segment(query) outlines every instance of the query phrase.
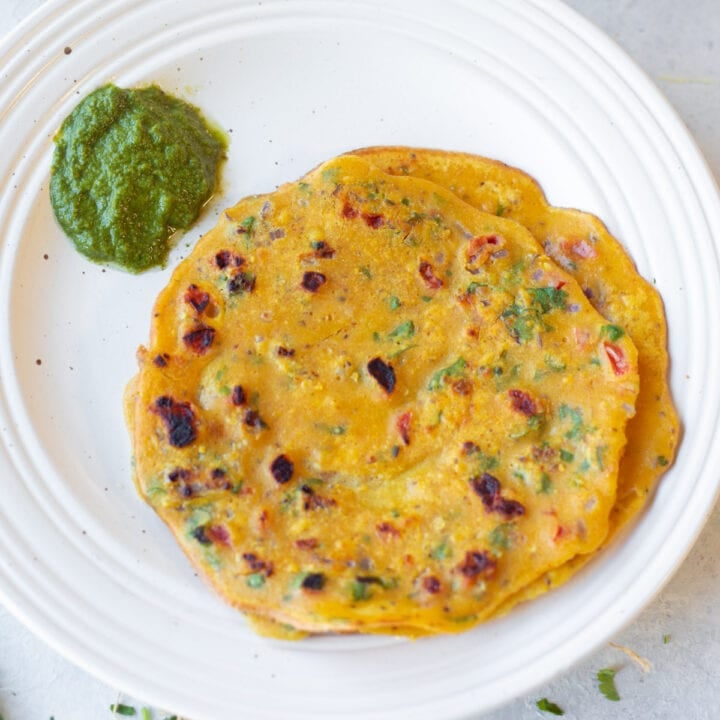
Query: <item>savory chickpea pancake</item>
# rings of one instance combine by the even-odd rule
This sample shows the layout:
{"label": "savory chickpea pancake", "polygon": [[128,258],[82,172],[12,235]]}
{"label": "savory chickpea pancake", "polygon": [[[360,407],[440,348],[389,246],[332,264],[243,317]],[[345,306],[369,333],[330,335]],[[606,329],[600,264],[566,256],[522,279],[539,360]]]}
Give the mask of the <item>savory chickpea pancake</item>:
{"label": "savory chickpea pancake", "polygon": [[[427,179],[451,190],[459,197],[478,209],[515,220],[529,229],[546,253],[576,279],[593,305],[615,328],[613,334],[628,333],[637,347],[640,384],[635,416],[627,426],[628,443],[620,465],[617,500],[612,512],[608,542],[641,509],[660,476],[665,472],[674,458],[680,434],[679,421],[671,396],[668,380],[667,328],[661,297],[654,287],[638,274],[631,258],[597,217],[577,210],[553,207],[547,201],[538,183],[523,171],[492,159],[465,153],[402,147],[371,147],[353,151],[387,173]],[[584,564],[590,556],[575,558],[570,564],[543,578],[542,583],[527,589],[528,596],[539,594],[543,589],[560,584]]]}
{"label": "savory chickpea pancake", "polygon": [[137,490],[172,530],[186,554],[227,602],[257,618],[264,632],[280,624],[309,633],[354,632],[418,635],[463,631],[488,618],[517,593],[575,557],[596,551],[608,533],[621,461],[639,387],[638,357],[632,338],[594,309],[573,274],[549,257],[531,233],[516,221],[474,208],[449,189],[426,179],[388,175],[364,157],[342,156],[270,194],[246,198],[228,210],[177,269],[155,304],[148,344],[137,353],[140,367],[126,394],[126,410],[133,439]]}

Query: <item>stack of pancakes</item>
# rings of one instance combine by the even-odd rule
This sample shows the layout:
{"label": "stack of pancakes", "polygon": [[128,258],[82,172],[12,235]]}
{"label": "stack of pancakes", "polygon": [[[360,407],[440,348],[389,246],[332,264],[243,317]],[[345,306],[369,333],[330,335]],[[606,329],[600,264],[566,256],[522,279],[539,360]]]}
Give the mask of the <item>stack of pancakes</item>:
{"label": "stack of pancakes", "polygon": [[568,579],[640,509],[657,479],[673,458],[679,428],[667,385],[666,327],[660,295],[637,273],[629,256],[595,216],[549,206],[537,184],[521,171],[481,157],[430,150],[369,147],[332,160],[270,194],[248,197],[229,209],[176,270],[155,304],[149,344],[138,352],[140,371],[128,387],[126,409],[134,446],[137,489],[171,529],[187,555],[228,602],[247,613],[260,633],[291,637],[312,633],[388,633],[413,636],[463,631]]}

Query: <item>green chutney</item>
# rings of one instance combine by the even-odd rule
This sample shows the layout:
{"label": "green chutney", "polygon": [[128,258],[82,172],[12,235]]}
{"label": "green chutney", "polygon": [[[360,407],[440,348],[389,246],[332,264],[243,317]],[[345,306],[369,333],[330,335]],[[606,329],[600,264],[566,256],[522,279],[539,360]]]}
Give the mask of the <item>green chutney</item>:
{"label": "green chutney", "polygon": [[167,94],[156,86],[128,90],[107,84],[88,95],[64,121],[56,137],[50,184],[50,199],[57,220],[80,252],[95,262],[115,264],[136,273],[165,262],[171,245],[170,238],[176,230],[190,227],[214,191],[227,142],[220,132],[212,129],[194,106]]}

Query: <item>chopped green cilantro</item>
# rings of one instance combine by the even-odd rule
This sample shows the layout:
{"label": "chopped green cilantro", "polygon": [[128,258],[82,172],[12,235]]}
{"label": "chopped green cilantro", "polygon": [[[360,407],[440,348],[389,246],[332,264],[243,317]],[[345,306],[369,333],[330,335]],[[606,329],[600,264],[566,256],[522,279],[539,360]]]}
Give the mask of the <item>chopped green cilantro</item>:
{"label": "chopped green cilantro", "polygon": [[359,268],[362,273],[367,279],[372,279],[373,277],[371,270],[367,267],[367,266],[363,265]]}
{"label": "chopped green cilantro", "polygon": [[433,559],[438,560],[442,560],[451,557],[452,553],[447,540],[444,540],[441,544],[436,547],[431,551],[430,555]]}
{"label": "chopped green cilantro", "polygon": [[581,410],[573,408],[563,402],[560,406],[558,413],[560,420],[564,420],[569,419],[571,423],[571,427],[564,435],[566,439],[576,440],[581,438],[584,433],[583,419]]}
{"label": "chopped green cilantro", "polygon": [[657,458],[657,464],[662,467],[666,467],[669,463],[668,459],[663,455],[659,455]]}
{"label": "chopped green cilantro", "polygon": [[114,713],[118,715],[127,716],[132,716],[136,715],[136,709],[132,706],[118,703],[110,706],[110,710]]}
{"label": "chopped green cilantro", "polygon": [[253,589],[257,589],[261,587],[265,584],[265,575],[261,573],[253,573],[246,578],[246,584]]}
{"label": "chopped green cilantro", "polygon": [[539,492],[543,494],[549,494],[552,490],[552,481],[547,473],[543,472],[541,476],[540,483],[540,487]]}
{"label": "chopped green cilantro", "polygon": [[602,472],[604,469],[604,461],[605,455],[608,449],[608,445],[601,445],[596,448],[596,458],[598,467]]}
{"label": "chopped green cilantro", "polygon": [[605,668],[597,671],[597,677],[600,692],[609,700],[614,701],[619,701],[620,697],[616,688],[614,680],[616,674],[616,670],[611,668]]}
{"label": "chopped green cilantro", "polygon": [[388,298],[388,303],[390,310],[397,310],[401,305],[401,303],[398,297],[393,295]]}
{"label": "chopped green cilantro", "polygon": [[500,217],[502,217],[505,211],[505,207],[499,200],[497,204],[496,212],[495,214]]}
{"label": "chopped green cilantro", "polygon": [[478,288],[482,287],[486,287],[488,285],[475,281],[471,281],[466,289],[466,294],[475,294]]}
{"label": "chopped green cilantro", "polygon": [[488,540],[490,544],[495,550],[499,551],[510,548],[512,544],[514,530],[515,526],[514,523],[502,523],[494,528],[488,535]]}
{"label": "chopped green cilantro", "polygon": [[663,644],[667,644],[669,643],[671,639],[671,635],[670,634],[667,634],[663,635]]}
{"label": "chopped green cilantro", "polygon": [[323,431],[335,436],[339,436],[345,434],[347,430],[346,426],[342,425],[330,425],[323,423],[315,423],[316,428]]}
{"label": "chopped green cilantro", "polygon": [[142,720],[151,720],[151,712],[149,708],[144,706],[141,710],[141,716]]}
{"label": "chopped green cilantro", "polygon": [[552,287],[541,287],[537,288],[527,288],[528,293],[532,296],[533,303],[538,306],[543,314],[550,312],[553,309],[565,309],[567,301],[568,295],[566,291]]}
{"label": "chopped green cilantro", "polygon": [[339,170],[335,167],[325,169],[322,173],[322,178],[323,182],[331,183],[332,182],[336,182]]}
{"label": "chopped green cilantro", "polygon": [[353,581],[351,588],[352,597],[354,601],[361,601],[370,598],[371,592],[368,584],[356,581]]}
{"label": "chopped green cilantro", "polygon": [[406,206],[409,206],[410,204],[410,200],[406,197],[405,197],[401,199],[401,203]]}
{"label": "chopped green cilantro", "polygon": [[428,296],[425,295],[421,296],[421,300],[426,303],[431,301],[433,299],[432,296]]}
{"label": "chopped green cilantro", "polygon": [[388,334],[388,338],[411,338],[415,333],[415,328],[413,320],[408,320],[395,328],[395,329]]}
{"label": "chopped green cilantro", "polygon": [[612,341],[616,341],[624,336],[625,332],[622,328],[616,325],[612,324],[608,324],[601,327],[601,332],[605,335]]}
{"label": "chopped green cilantro", "polygon": [[433,375],[427,387],[428,390],[439,390],[443,385],[445,377],[455,377],[462,376],[467,365],[466,361],[460,356],[453,364],[439,370]]}
{"label": "chopped green cilantro", "polygon": [[564,715],[564,711],[554,702],[550,701],[546,698],[542,698],[536,702],[536,705],[539,710],[559,716]]}

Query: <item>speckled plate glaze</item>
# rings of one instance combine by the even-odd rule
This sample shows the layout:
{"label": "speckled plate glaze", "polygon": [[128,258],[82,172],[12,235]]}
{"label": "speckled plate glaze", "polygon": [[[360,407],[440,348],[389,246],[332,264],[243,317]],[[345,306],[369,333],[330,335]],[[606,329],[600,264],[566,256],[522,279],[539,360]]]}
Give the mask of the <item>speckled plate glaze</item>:
{"label": "speckled plate glaze", "polygon": [[[718,250],[720,204],[714,182],[685,129],[653,86],[609,40],[561,4],[552,0],[488,0],[484,2],[417,0],[322,1],[162,0],[68,0],[49,2],[0,44],[0,323],[0,437],[0,597],[29,627],[78,664],[129,693],[199,720],[234,718],[402,718],[431,719],[472,717],[529,689],[572,664],[622,627],[652,598],[687,553],[711,508],[718,489],[720,377],[715,368],[720,336],[714,316],[720,301]],[[163,525],[136,495],[130,480],[130,451],[121,411],[121,392],[134,371],[134,350],[147,335],[151,305],[171,270],[133,276],[92,265],[77,255],[54,223],[46,191],[54,130],[80,97],[108,80],[124,85],[153,81],[201,106],[232,138],[223,191],[198,227],[182,239],[170,262],[171,268],[224,207],[245,194],[267,191],[332,156],[362,145],[395,144],[441,147],[484,154],[522,167],[540,180],[552,203],[596,212],[628,247],[642,273],[655,281],[665,300],[670,332],[672,383],[685,434],[677,460],[638,521],[567,586],[469,634],[410,642],[387,638],[323,638],[292,644],[260,639],[195,576]]]}

